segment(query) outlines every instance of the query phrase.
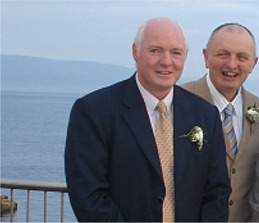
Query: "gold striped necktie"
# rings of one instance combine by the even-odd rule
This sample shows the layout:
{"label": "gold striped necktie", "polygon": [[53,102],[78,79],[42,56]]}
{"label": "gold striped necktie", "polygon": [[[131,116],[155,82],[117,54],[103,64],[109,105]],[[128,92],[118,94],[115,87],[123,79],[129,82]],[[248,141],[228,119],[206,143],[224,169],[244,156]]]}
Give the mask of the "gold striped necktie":
{"label": "gold striped necktie", "polygon": [[159,112],[159,116],[158,120],[156,124],[155,133],[155,137],[159,156],[162,169],[163,178],[166,192],[163,204],[163,222],[175,222],[174,191],[174,174],[173,141],[173,128],[171,120],[167,112],[166,106],[164,102],[160,101],[156,108]]}

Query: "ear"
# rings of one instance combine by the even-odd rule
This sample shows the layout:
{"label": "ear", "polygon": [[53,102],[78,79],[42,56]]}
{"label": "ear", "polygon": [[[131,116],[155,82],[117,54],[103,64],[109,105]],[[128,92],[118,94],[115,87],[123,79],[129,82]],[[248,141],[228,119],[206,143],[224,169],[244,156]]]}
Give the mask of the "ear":
{"label": "ear", "polygon": [[258,57],[256,57],[254,63],[254,64],[251,71],[252,72],[258,61]]}
{"label": "ear", "polygon": [[132,46],[132,54],[135,60],[136,61],[137,61],[138,55],[137,48],[135,43],[133,43]]}
{"label": "ear", "polygon": [[257,56],[254,60],[254,64],[252,65],[250,69],[249,74],[252,73],[258,61],[258,57]]}
{"label": "ear", "polygon": [[203,53],[205,65],[206,68],[209,68],[208,57],[208,50],[204,48],[203,51]]}
{"label": "ear", "polygon": [[186,57],[187,57],[189,52],[189,48],[187,48],[186,51]]}

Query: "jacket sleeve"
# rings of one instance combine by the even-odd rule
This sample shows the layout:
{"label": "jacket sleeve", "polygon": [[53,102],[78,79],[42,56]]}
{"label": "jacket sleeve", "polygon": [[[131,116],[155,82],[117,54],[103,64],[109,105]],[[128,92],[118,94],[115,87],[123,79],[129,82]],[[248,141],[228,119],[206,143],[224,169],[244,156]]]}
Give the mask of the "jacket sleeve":
{"label": "jacket sleeve", "polygon": [[89,103],[80,99],[75,102],[75,103],[71,111],[68,127],[65,151],[65,170],[69,196],[74,212],[78,221],[85,222],[107,221],[112,222],[118,221],[122,222],[124,220],[117,206],[109,195],[108,168],[108,147],[100,119]]}
{"label": "jacket sleeve", "polygon": [[250,198],[250,205],[252,214],[251,219],[252,222],[259,222],[259,160],[257,161],[256,170],[256,177],[254,185]]}

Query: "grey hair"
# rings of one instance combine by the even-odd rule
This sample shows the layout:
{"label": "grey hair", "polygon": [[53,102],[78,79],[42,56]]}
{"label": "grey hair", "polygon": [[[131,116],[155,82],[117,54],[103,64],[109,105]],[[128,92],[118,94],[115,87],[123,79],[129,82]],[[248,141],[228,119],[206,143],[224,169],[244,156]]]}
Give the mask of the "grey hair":
{"label": "grey hair", "polygon": [[[139,55],[141,45],[143,37],[144,32],[150,20],[147,20],[145,21],[141,24],[137,30],[137,32],[135,38],[134,43],[136,47],[137,53]],[[182,29],[179,24],[176,23],[179,27],[181,30],[184,40],[186,48],[186,54],[188,50],[188,44],[184,34],[182,30]]]}
{"label": "grey hair", "polygon": [[139,27],[136,34],[135,38],[134,43],[136,47],[137,53],[139,55],[141,43],[142,41],[144,32],[148,23],[148,20],[147,20],[143,22]]}

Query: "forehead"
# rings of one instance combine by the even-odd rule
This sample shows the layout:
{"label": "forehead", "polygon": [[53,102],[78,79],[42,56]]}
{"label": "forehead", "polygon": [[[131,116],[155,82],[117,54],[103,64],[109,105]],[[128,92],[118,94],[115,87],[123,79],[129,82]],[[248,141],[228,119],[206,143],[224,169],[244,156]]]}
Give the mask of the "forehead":
{"label": "forehead", "polygon": [[254,42],[252,38],[248,32],[242,29],[230,29],[232,30],[226,29],[222,29],[215,33],[214,37],[211,43],[211,48],[214,50],[224,50],[236,52],[243,52],[249,54],[254,54],[255,50],[255,47]]}
{"label": "forehead", "polygon": [[158,24],[153,24],[147,25],[146,29],[144,30],[142,42],[143,47],[145,47],[148,45],[169,46],[184,48],[186,47],[185,44],[185,39],[183,34],[180,28],[176,24],[170,23],[160,23],[162,24],[156,23]]}

